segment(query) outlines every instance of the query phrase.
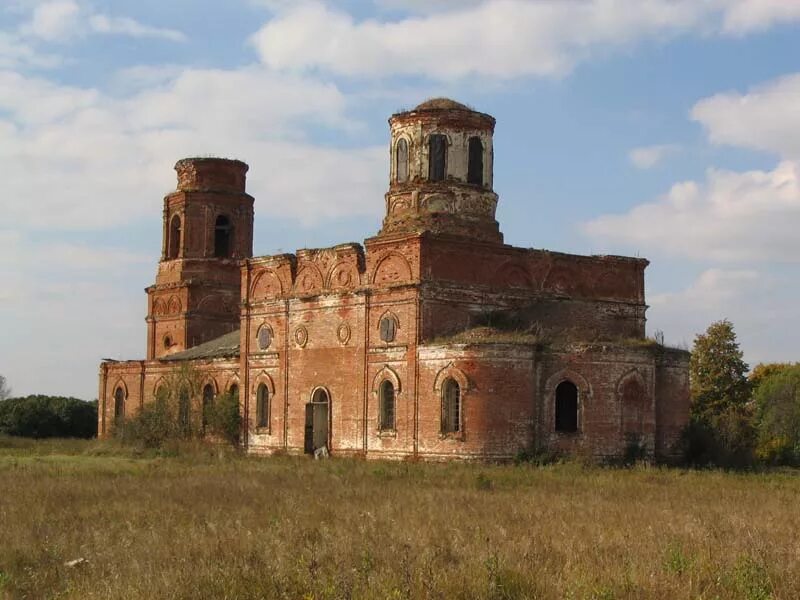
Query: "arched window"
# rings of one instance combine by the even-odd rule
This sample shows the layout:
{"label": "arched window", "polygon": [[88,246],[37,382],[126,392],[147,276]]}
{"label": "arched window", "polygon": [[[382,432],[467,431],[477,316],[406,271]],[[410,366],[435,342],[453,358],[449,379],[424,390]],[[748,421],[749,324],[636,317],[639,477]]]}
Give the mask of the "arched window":
{"label": "arched window", "polygon": [[450,378],[443,383],[442,390],[442,433],[458,433],[461,429],[461,397],[460,388],[458,382]]}
{"label": "arched window", "polygon": [[214,404],[215,391],[213,386],[210,383],[205,385],[203,389],[202,410],[202,419],[203,431],[205,431],[211,420]]}
{"label": "arched window", "polygon": [[181,241],[181,220],[178,215],[174,215],[171,220],[170,223],[168,239],[168,249],[167,258],[172,259],[178,258]]}
{"label": "arched window", "polygon": [[403,138],[401,138],[396,145],[396,182],[405,182],[408,180],[409,172],[409,163],[408,142]]}
{"label": "arched window", "polygon": [[447,147],[447,139],[445,135],[439,134],[431,134],[429,137],[429,181],[443,181],[446,177]]}
{"label": "arched window", "polygon": [[379,429],[382,431],[390,431],[395,430],[395,389],[393,383],[389,380],[384,380],[381,384],[379,391]]}
{"label": "arched window", "polygon": [[555,430],[561,432],[578,432],[578,390],[576,385],[570,381],[563,381],[556,387],[555,404]]}
{"label": "arched window", "polygon": [[269,427],[269,391],[267,387],[264,383],[260,383],[257,389],[256,398],[256,423],[257,427]]}
{"label": "arched window", "polygon": [[216,219],[214,234],[214,256],[218,258],[225,258],[231,256],[232,246],[232,227],[229,218],[223,215],[219,215]]}
{"label": "arched window", "polygon": [[125,411],[125,392],[123,387],[120,386],[115,389],[114,396],[114,419],[115,427],[121,427],[124,421]]}
{"label": "arched window", "polygon": [[190,395],[188,387],[183,386],[179,391],[178,406],[178,424],[180,428],[184,433],[188,433],[190,422]]}
{"label": "arched window", "polygon": [[238,404],[239,396],[239,389],[237,384],[232,384],[229,389],[229,393],[232,399]]}
{"label": "arched window", "polygon": [[483,185],[483,181],[484,159],[483,161],[484,150],[482,142],[479,137],[475,136],[469,139],[468,158],[468,169],[467,182],[471,184]]}

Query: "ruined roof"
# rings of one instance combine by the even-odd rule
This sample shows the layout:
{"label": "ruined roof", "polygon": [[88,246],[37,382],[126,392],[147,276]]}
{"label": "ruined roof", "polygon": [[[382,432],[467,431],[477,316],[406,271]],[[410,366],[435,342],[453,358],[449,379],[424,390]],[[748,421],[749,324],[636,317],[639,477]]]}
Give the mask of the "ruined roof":
{"label": "ruined roof", "polygon": [[229,358],[238,357],[240,350],[240,331],[238,329],[219,337],[177,353],[165,357],[161,360],[174,361],[200,359]]}
{"label": "ruined roof", "polygon": [[451,109],[472,111],[472,109],[465,105],[448,98],[441,97],[437,98],[433,98],[425,101],[413,109],[413,111],[440,110],[446,110]]}

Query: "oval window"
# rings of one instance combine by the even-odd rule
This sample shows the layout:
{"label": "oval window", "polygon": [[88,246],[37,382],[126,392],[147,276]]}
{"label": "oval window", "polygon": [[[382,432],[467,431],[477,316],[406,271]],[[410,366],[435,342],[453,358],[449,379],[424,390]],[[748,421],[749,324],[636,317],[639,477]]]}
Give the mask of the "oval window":
{"label": "oval window", "polygon": [[380,339],[385,342],[391,342],[395,340],[396,334],[397,324],[395,319],[391,317],[383,317],[380,322]]}
{"label": "oval window", "polygon": [[259,349],[266,350],[271,345],[272,337],[272,332],[268,326],[262,326],[258,333],[257,341]]}

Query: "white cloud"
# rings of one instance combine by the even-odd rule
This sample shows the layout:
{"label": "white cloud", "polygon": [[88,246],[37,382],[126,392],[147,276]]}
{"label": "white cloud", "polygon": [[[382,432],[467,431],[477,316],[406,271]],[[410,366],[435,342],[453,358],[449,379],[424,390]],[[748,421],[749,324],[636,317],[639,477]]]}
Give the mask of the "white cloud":
{"label": "white cloud", "polygon": [[790,22],[800,20],[800,3],[796,0],[733,0],[724,15],[723,29],[726,33],[741,34],[765,30],[777,23]]}
{"label": "white cloud", "polygon": [[37,39],[47,42],[63,42],[92,33],[127,36],[141,38],[158,38],[176,42],[183,42],[187,40],[186,34],[173,29],[150,26],[128,17],[111,16],[94,12],[90,5],[71,0],[50,0],[33,5],[30,20],[21,26],[19,32],[24,37]]}
{"label": "white cloud", "polygon": [[668,343],[690,346],[695,336],[704,331],[713,322],[725,318],[733,321],[745,359],[751,366],[759,362],[800,360],[796,341],[798,333],[796,325],[800,320],[800,305],[794,300],[800,292],[799,280],[796,272],[770,273],[746,269],[722,269],[712,268],[704,271],[685,288],[675,292],[648,294],[648,327],[650,331],[661,330],[666,333]]}
{"label": "white cloud", "polygon": [[29,23],[23,27],[23,32],[47,41],[61,41],[75,34],[80,26],[80,6],[74,0],[53,0],[37,5],[34,9]]}
{"label": "white cloud", "polygon": [[97,33],[124,35],[135,37],[143,37],[160,38],[176,42],[185,42],[189,38],[183,33],[173,29],[161,28],[144,25],[133,19],[125,17],[111,17],[99,14],[90,17],[89,22],[91,30]]}
{"label": "white cloud", "polygon": [[633,165],[640,169],[649,169],[655,166],[661,162],[668,156],[678,150],[678,146],[671,144],[657,145],[638,147],[631,150],[629,154],[629,159]]}
{"label": "white cloud", "polygon": [[601,216],[583,225],[585,232],[592,237],[613,246],[623,244],[644,252],[686,257],[706,261],[800,261],[800,238],[797,234],[797,224],[800,220],[800,165],[792,161],[784,161],[771,171],[735,172],[710,168],[704,182],[688,181],[675,184],[665,196],[655,201],[638,205],[625,214]]}
{"label": "white cloud", "polygon": [[800,159],[800,73],[795,73],[757,87],[744,94],[733,92],[716,95],[699,101],[691,111],[692,118],[704,125],[711,143],[724,144],[771,152],[786,158]]}
{"label": "white cloud", "polygon": [[344,149],[333,146],[319,147],[304,140],[310,127],[321,125],[345,134],[359,124],[345,117],[345,99],[335,86],[297,77],[278,75],[256,67],[235,70],[187,70],[153,87],[145,87],[126,99],[114,99],[96,90],[64,86],[10,72],[0,72],[0,116],[0,159],[5,167],[0,189],[4,202],[4,218],[23,228],[60,229],[97,229],[158,213],[163,193],[175,187],[174,161],[185,156],[208,155],[235,157],[250,163],[248,189],[258,199],[257,210],[310,223],[339,216],[379,215],[382,209],[381,195],[385,189],[385,148]]}
{"label": "white cloud", "polygon": [[[348,76],[389,77],[396,75],[423,75],[442,80],[452,80],[474,75],[503,79],[528,76],[556,76],[565,74],[577,63],[603,47],[613,47],[690,32],[703,34],[739,32],[800,18],[795,10],[753,10],[749,0],[640,0],[636,2],[609,0],[564,1],[560,0],[487,0],[480,3],[436,2],[433,14],[416,15],[389,22],[372,19],[357,21],[350,15],[320,2],[300,2],[292,8],[281,11],[254,35],[252,40],[265,64],[273,68],[294,70],[320,69]],[[414,0],[386,1],[413,9],[417,4]]]}

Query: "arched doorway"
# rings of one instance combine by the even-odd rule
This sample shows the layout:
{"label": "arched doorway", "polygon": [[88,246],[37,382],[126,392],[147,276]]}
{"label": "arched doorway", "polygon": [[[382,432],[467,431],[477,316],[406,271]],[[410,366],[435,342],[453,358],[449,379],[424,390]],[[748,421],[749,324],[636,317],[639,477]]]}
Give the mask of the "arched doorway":
{"label": "arched doorway", "polygon": [[329,408],[330,400],[328,392],[323,388],[316,388],[312,394],[310,403],[306,404],[305,421],[305,433],[304,448],[305,452],[311,454],[318,449],[329,445]]}

